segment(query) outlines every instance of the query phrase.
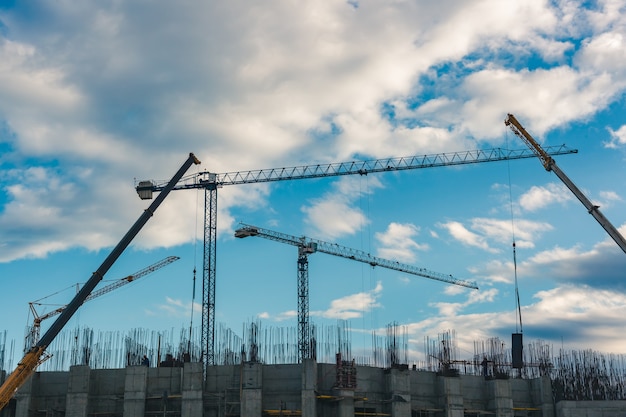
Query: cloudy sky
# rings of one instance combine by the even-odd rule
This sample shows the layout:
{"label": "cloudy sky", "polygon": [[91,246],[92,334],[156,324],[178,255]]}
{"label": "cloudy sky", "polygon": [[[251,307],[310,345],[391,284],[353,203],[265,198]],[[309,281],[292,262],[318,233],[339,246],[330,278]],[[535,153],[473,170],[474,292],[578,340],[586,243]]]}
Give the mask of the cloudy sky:
{"label": "cloudy sky", "polygon": [[[133,190],[138,179],[168,180],[192,151],[203,163],[188,174],[206,171],[217,173],[494,148],[525,149],[525,144],[502,123],[511,112],[543,146],[565,144],[579,153],[555,157],[558,165],[622,232],[626,235],[626,100],[626,0],[584,2],[567,0],[375,1],[143,1],[0,1],[0,300],[5,312],[0,328],[21,347],[26,325],[32,321],[28,303],[38,300],[38,315],[67,303],[148,205]],[[506,341],[523,326],[525,342],[538,340],[560,347],[626,354],[623,320],[626,315],[626,256],[560,180],[532,159],[377,174],[230,186],[219,189],[216,297],[216,321],[239,332],[245,322],[261,320],[265,326],[296,326],[297,248],[259,238],[239,240],[232,236],[240,221],[298,236],[308,236],[479,283],[476,291],[321,254],[309,258],[311,321],[321,325],[349,320],[355,346],[394,321],[407,329],[415,360],[422,360],[423,339],[455,329],[463,357],[472,357],[472,342],[497,337]],[[202,270],[203,191],[174,190],[105,278],[114,281],[173,254],[182,259],[142,280],[85,304],[67,325],[107,330],[182,328],[200,323],[200,295],[193,296],[193,269]],[[516,315],[515,278],[521,303],[521,322]]]}

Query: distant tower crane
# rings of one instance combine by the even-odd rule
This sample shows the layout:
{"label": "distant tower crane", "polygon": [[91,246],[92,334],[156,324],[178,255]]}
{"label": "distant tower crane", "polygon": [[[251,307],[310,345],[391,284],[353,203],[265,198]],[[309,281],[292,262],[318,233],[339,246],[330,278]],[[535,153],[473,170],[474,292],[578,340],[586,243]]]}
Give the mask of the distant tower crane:
{"label": "distant tower crane", "polygon": [[[208,172],[203,172],[183,177],[173,190],[194,189],[205,189],[203,279],[201,340],[203,361],[206,367],[214,364],[215,311],[216,258],[217,236],[217,189],[227,185],[233,185],[328,177],[348,175],[365,175],[372,173],[469,164],[529,158],[536,156],[527,149],[510,150],[496,148],[484,150],[477,150],[405,157],[397,157],[366,161],[358,161],[255,170],[219,174]],[[136,191],[141,199],[151,199],[154,192],[163,191],[166,182],[146,180],[137,184]],[[547,152],[554,155],[578,153],[562,145],[548,148]]]}
{"label": "distant tower crane", "polygon": [[[162,268],[180,259],[178,256],[169,256],[155,263],[132,274],[118,280],[96,291],[94,291],[85,299],[83,303],[103,295],[137,280]],[[25,352],[29,350],[39,341],[41,324],[43,320],[53,317],[64,311],[67,305],[62,306],[45,314],[40,316],[36,311],[35,306],[41,304],[36,301],[28,303],[34,318],[32,327],[31,327],[26,339]]]}
{"label": "distant tower crane", "polygon": [[300,362],[313,357],[314,349],[311,343],[311,334],[309,322],[309,290],[308,257],[312,253],[320,252],[366,263],[373,267],[378,266],[452,284],[474,289],[478,289],[476,283],[453,278],[452,275],[447,275],[421,268],[373,256],[361,250],[348,248],[343,246],[305,237],[298,237],[242,223],[241,227],[235,231],[235,237],[242,238],[256,236],[298,247],[298,259],[297,263],[298,271],[298,349]]}
{"label": "distant tower crane", "polygon": [[600,211],[598,206],[593,204],[557,165],[553,158],[547,153],[522,126],[512,114],[509,114],[505,120],[505,125],[509,126],[513,132],[524,141],[540,160],[546,170],[554,172],[557,176],[578,199],[624,252],[626,253],[626,241],[620,233]]}
{"label": "distant tower crane", "polygon": [[163,188],[159,195],[139,217],[83,286],[35,345],[24,355],[13,372],[6,378],[0,387],[0,411],[6,406],[17,389],[22,386],[25,382],[35,371],[37,367],[44,359],[46,349],[55,338],[93,290],[152,216],[173,188],[184,175],[191,165],[201,163],[191,152],[187,159],[170,180]]}

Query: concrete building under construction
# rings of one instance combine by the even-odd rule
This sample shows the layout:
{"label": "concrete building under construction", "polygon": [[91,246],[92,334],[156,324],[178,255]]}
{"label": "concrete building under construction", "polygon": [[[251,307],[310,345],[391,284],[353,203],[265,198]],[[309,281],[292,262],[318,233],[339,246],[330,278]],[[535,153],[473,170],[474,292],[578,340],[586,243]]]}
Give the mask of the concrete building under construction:
{"label": "concrete building under construction", "polygon": [[[49,352],[53,356],[22,385],[2,411],[0,417],[128,417],[151,416],[212,417],[262,417],[266,416],[351,417],[355,416],[432,417],[498,416],[503,417],[601,417],[626,416],[626,374],[624,357],[588,351],[552,353],[548,346],[538,343],[524,346],[524,368],[516,369],[511,366],[511,353],[498,338],[475,343],[474,355],[469,359],[460,359],[454,332],[447,332],[425,342],[425,361],[409,361],[406,335],[397,324],[388,326],[386,337],[373,338],[375,347],[368,357],[351,355],[349,328],[345,325],[316,330],[320,337],[315,350],[321,357],[298,362],[295,330],[264,328],[265,337],[259,337],[259,323],[251,323],[247,341],[237,337],[232,331],[222,328],[218,338],[217,365],[208,365],[193,359],[198,351],[190,341],[159,332],[136,330],[124,335],[105,333],[94,335],[91,329],[62,333]],[[275,338],[272,333],[285,335],[272,349],[267,346]],[[141,363],[145,354],[150,363]],[[326,340],[322,334],[334,335]]]}
{"label": "concrete building under construction", "polygon": [[413,417],[418,416],[441,417],[487,416],[508,417],[522,416],[535,417],[591,417],[626,416],[626,400],[555,401],[553,382],[546,376],[531,379],[513,378],[487,378],[483,376],[417,370],[404,366],[386,369],[359,365],[338,359],[336,364],[318,363],[309,359],[300,364],[267,365],[250,362],[209,367],[205,378],[202,362],[190,362],[177,366],[148,367],[139,365],[118,369],[92,369],[86,365],[73,366],[68,372],[38,372],[21,388],[1,415],[5,417],[66,416],[77,417],[104,416],[111,417],[166,416],[197,417],[255,417],[270,416],[337,417],[374,416]]}

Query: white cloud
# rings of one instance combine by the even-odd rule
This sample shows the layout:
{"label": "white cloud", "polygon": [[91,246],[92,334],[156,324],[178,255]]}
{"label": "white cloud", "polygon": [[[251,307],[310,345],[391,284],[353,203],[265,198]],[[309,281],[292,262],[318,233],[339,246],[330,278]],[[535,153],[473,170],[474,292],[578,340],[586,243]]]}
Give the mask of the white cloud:
{"label": "white cloud", "polygon": [[497,252],[497,249],[490,248],[484,237],[467,229],[462,223],[455,221],[449,221],[449,222],[440,224],[439,226],[445,229],[457,240],[466,245],[471,246],[477,247],[485,250],[489,252]]}
{"label": "white cloud", "polygon": [[617,148],[626,145],[626,125],[623,125],[615,131],[609,128],[609,131],[611,136],[611,140],[603,144],[608,148]]}
{"label": "white cloud", "polygon": [[624,32],[612,31],[608,31],[599,34],[585,41],[580,52],[576,57],[576,63],[584,70],[592,71],[598,74],[607,73],[611,74],[615,82],[620,83],[622,88],[625,81],[626,72],[623,63],[626,58],[626,47],[624,37]]}
{"label": "white cloud", "polygon": [[478,303],[492,303],[498,294],[498,290],[492,287],[491,289],[478,291],[469,291],[466,301],[457,303],[451,303],[443,302],[431,303],[431,306],[438,308],[439,315],[447,317],[458,315],[465,307]]}
{"label": "white cloud", "polygon": [[312,200],[310,205],[301,207],[301,211],[306,215],[305,221],[313,230],[312,234],[333,240],[341,236],[353,234],[370,222],[359,208],[353,206],[355,202],[360,196],[369,194],[378,188],[382,188],[382,184],[375,178],[368,179],[366,189],[360,182],[360,178],[350,177],[343,177],[331,185],[334,189],[318,199]]}
{"label": "white cloud", "polygon": [[[623,91],[623,25],[618,7],[605,2],[596,12],[580,11],[566,2],[556,5],[538,1],[517,1],[505,6],[494,0],[465,2],[450,9],[420,1],[382,5],[363,1],[357,9],[346,3],[320,2],[302,7],[279,1],[269,14],[266,9],[236,1],[222,7],[188,1],[176,7],[170,4],[106,4],[77,6],[61,2],[52,10],[44,3],[40,4],[45,19],[9,9],[1,12],[7,36],[0,39],[0,91],[5,99],[0,105],[0,117],[11,131],[12,158],[54,160],[77,171],[95,167],[104,178],[98,189],[109,196],[108,205],[126,206],[117,186],[135,176],[168,178],[180,149],[193,150],[212,172],[248,169],[299,162],[343,160],[357,155],[384,156],[465,149],[481,140],[500,136],[505,111],[520,112],[539,135],[551,128],[595,112]],[[328,197],[305,209],[311,224],[331,237],[352,233],[368,219],[346,199]],[[576,54],[576,66],[518,70],[526,57],[535,53],[551,62],[563,62],[572,45],[561,38],[580,27],[582,47]],[[462,69],[434,80],[442,92],[419,103],[411,99],[427,87],[419,77],[436,75],[438,66],[451,63]],[[163,210],[168,224],[195,216],[195,206],[179,204],[180,212]],[[381,109],[381,103],[392,103],[399,119],[411,119],[418,124],[393,123]],[[94,224],[104,243],[116,238],[110,227]],[[226,217],[235,199],[219,205],[226,228],[233,220]],[[513,51],[520,62],[503,61],[498,54]],[[73,242],[35,250],[38,256]],[[190,238],[189,233],[171,238],[172,245]],[[77,218],[62,209],[64,223]],[[127,217],[118,213],[116,221],[123,224]],[[31,251],[26,246],[15,250],[17,254]],[[91,218],[103,218],[103,208]]]}
{"label": "white cloud", "polygon": [[[619,327],[626,312],[626,296],[620,291],[594,289],[588,286],[568,285],[538,292],[532,297],[538,301],[522,308],[522,320],[525,344],[538,340],[549,346],[562,346],[566,349],[589,349],[592,340],[601,339],[602,343],[597,348],[600,352],[626,354],[621,335],[614,331],[615,326]],[[454,328],[459,351],[473,352],[475,342],[496,337],[500,338],[508,343],[510,336],[516,329],[517,316],[512,305],[510,310],[485,313],[459,314],[462,305],[441,303],[439,306],[441,314],[423,321],[406,325],[409,330],[409,336],[417,343],[423,339],[423,335],[433,335],[447,333]],[[490,293],[475,302],[490,302],[497,293]]]}
{"label": "white cloud", "polygon": [[324,311],[311,312],[311,316],[320,316],[325,318],[347,320],[362,317],[364,313],[369,312],[376,308],[380,307],[378,300],[382,294],[383,288],[382,283],[378,282],[375,288],[366,292],[362,292],[350,295],[331,301],[330,307]]}
{"label": "white cloud", "polygon": [[519,204],[524,210],[531,211],[536,211],[554,203],[564,204],[570,201],[574,198],[571,192],[563,184],[553,183],[549,183],[545,186],[533,186],[519,198]]}
{"label": "white cloud", "polygon": [[428,249],[428,245],[415,242],[413,238],[419,234],[419,228],[411,224],[402,224],[393,222],[389,224],[387,228],[384,232],[379,232],[375,233],[375,238],[383,245],[378,250],[378,255],[383,258],[397,261],[410,263],[414,262],[416,258],[415,251],[423,251]]}
{"label": "white cloud", "polygon": [[[534,247],[534,242],[541,233],[552,229],[552,226],[546,223],[531,221],[523,219],[519,219],[512,223],[512,221],[489,218],[474,218],[469,221],[468,227],[457,221],[452,221],[438,225],[445,229],[456,239],[465,245],[477,247],[492,253],[500,253],[502,245],[512,245],[514,235],[516,239],[516,246],[528,248]],[[493,246],[488,242],[494,242]]]}
{"label": "white cloud", "polygon": [[[178,299],[174,299],[170,297],[166,297],[165,302],[156,306],[157,307],[145,309],[145,312],[148,316],[174,318],[179,319],[186,318],[189,316],[193,302],[188,302]],[[199,313],[201,312],[201,305],[197,303],[193,303],[194,312]]]}

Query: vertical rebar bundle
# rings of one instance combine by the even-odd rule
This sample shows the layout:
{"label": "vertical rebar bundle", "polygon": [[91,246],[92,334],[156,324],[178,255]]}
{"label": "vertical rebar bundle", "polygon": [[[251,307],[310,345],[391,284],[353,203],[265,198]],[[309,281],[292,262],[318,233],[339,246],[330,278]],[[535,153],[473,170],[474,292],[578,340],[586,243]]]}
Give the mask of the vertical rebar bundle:
{"label": "vertical rebar bundle", "polygon": [[[474,342],[473,357],[469,360],[460,360],[455,331],[446,331],[433,338],[427,336],[424,340],[425,360],[419,368],[449,376],[461,374],[481,375],[487,378],[508,378],[512,377],[530,379],[547,376],[552,380],[554,400],[626,400],[626,355],[605,354],[590,350],[561,350],[554,356],[551,346],[538,340],[523,347],[523,369],[511,369],[511,348],[498,337]],[[148,356],[151,366],[181,366],[184,362],[201,360],[202,347],[199,328],[162,331],[135,329],[128,331],[97,331],[87,328],[74,328],[61,332],[47,350],[49,358],[39,366],[39,371],[63,371],[74,365],[88,365],[94,369],[117,368],[140,365],[144,355]],[[320,363],[336,363],[338,354],[343,363],[384,368],[409,364],[407,328],[394,323],[387,325],[384,336],[372,331],[370,352],[364,351],[357,357],[352,356],[352,329],[347,321],[338,321],[335,325],[311,326],[314,353]],[[243,324],[243,338],[224,325],[218,327],[215,340],[215,365],[237,364],[248,361],[269,364],[283,364],[298,363],[298,336],[296,327],[263,326],[259,320]],[[13,368],[11,363],[16,342],[7,340],[7,332],[0,332],[0,366],[5,370]]]}

